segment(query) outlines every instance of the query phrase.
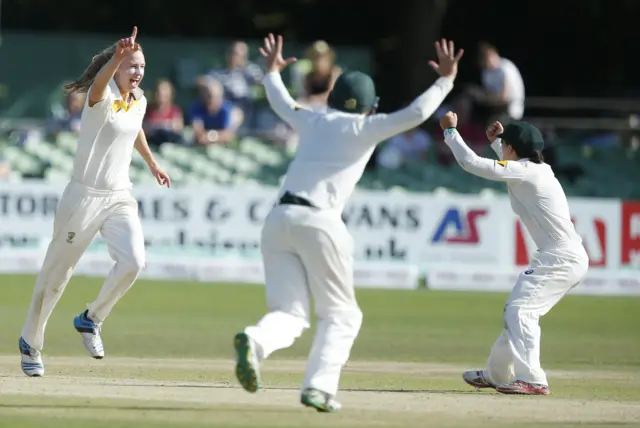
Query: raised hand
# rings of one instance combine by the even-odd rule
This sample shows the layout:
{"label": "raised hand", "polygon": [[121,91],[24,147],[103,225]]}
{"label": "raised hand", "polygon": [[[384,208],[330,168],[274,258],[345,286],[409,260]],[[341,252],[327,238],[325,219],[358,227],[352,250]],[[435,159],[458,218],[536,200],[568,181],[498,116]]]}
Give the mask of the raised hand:
{"label": "raised hand", "polygon": [[138,27],[134,26],[130,37],[124,38],[119,40],[116,45],[115,50],[114,56],[119,59],[123,59],[132,53],[140,49],[140,45],[136,41],[137,32],[137,28]]}
{"label": "raised hand", "polygon": [[500,122],[496,121],[490,125],[489,126],[486,131],[486,135],[489,141],[493,142],[497,139],[497,135],[501,135],[504,131],[504,127]]}
{"label": "raised hand", "polygon": [[266,58],[267,70],[269,72],[280,72],[290,64],[296,61],[296,57],[291,57],[285,60],[282,55],[283,39],[282,35],[278,35],[277,38],[271,33],[264,39],[264,46],[259,49],[262,56]]}
{"label": "raised hand", "polygon": [[429,65],[441,76],[450,78],[451,79],[455,79],[458,71],[458,63],[464,54],[464,50],[460,49],[456,55],[455,50],[454,42],[450,40],[448,41],[443,38],[440,42],[436,41],[435,46],[438,61],[429,61]]}
{"label": "raised hand", "polygon": [[457,114],[451,111],[448,111],[440,120],[440,125],[442,130],[444,131],[451,128],[455,128],[457,127],[458,117],[457,119]]}

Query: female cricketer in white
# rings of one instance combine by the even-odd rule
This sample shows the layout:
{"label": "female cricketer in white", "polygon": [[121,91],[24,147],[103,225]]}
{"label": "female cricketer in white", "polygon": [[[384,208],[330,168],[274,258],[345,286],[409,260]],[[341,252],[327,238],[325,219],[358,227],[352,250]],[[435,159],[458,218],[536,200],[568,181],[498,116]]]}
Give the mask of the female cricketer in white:
{"label": "female cricketer in white", "polygon": [[506,182],[511,206],[530,234],[539,249],[530,266],[520,274],[504,308],[504,330],[493,346],[485,370],[466,371],[463,375],[464,381],[477,388],[493,388],[501,393],[510,394],[544,395],[549,394],[548,380],[540,362],[540,346],[541,334],[539,318],[549,312],[587,273],[589,261],[581,240],[572,223],[568,202],[562,187],[549,165],[545,164],[541,152],[544,146],[543,138],[537,127],[525,122],[513,122],[504,127],[499,121],[492,124],[486,132],[493,149],[499,157],[498,161],[477,156],[465,143],[457,131],[457,115],[449,111],[440,121],[446,143],[451,149],[457,161],[463,169],[473,174],[487,179]]}
{"label": "female cricketer in white", "polygon": [[41,353],[47,321],[60,298],[81,256],[99,231],[103,235],[115,265],[109,274],[96,300],[88,305],[88,309],[74,318],[74,327],[82,336],[84,345],[92,358],[100,359],[105,356],[100,334],[101,325],[117,302],[132,285],[145,263],[145,250],[143,233],[138,214],[137,200],[132,196],[129,169],[134,147],[143,157],[160,185],[170,186],[170,177],[156,164],[141,127],[147,102],[139,85],[144,75],[145,59],[140,46],[136,41],[137,27],[132,34],[95,56],[89,66],[77,80],[65,86],[65,90],[88,93],[82,115],[72,177],[60,199],[54,221],[53,234],[35,288],[26,322],[19,343],[19,349],[22,355],[22,369],[27,376],[43,376],[44,368]]}
{"label": "female cricketer in white", "polygon": [[269,103],[276,113],[300,134],[300,142],[279,192],[277,203],[266,218],[261,237],[261,248],[265,273],[266,295],[269,312],[255,324],[236,334],[234,344],[236,351],[236,377],[245,390],[254,393],[261,389],[260,364],[276,351],[290,347],[310,326],[312,309],[317,317],[317,326],[300,393],[300,403],[321,412],[337,412],[342,407],[336,399],[342,369],[348,360],[362,323],[362,314],[355,295],[353,271],[353,240],[340,216],[375,148],[381,141],[418,126],[429,118],[453,88],[463,50],[455,54],[454,42],[443,40],[435,44],[438,60],[429,63],[440,77],[407,107],[389,114],[376,113],[377,98],[373,78],[361,72],[347,71],[338,77],[328,98],[329,110],[313,111],[298,105],[290,96],[281,78],[281,71],[296,59],[285,60],[282,56],[283,39],[270,34],[260,52],[266,59],[268,73],[263,81]]}

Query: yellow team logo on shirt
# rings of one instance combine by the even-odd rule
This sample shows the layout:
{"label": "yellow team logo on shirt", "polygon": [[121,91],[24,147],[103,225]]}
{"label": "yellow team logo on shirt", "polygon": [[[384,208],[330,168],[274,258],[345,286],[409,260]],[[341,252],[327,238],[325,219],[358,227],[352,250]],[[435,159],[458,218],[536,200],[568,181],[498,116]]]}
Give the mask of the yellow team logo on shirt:
{"label": "yellow team logo on shirt", "polygon": [[508,161],[496,161],[496,163],[504,167],[506,167]]}
{"label": "yellow team logo on shirt", "polygon": [[352,98],[345,101],[344,107],[348,109],[355,109],[357,105],[357,101],[353,98]]}
{"label": "yellow team logo on shirt", "polygon": [[75,237],[75,232],[68,232],[67,237],[66,243],[72,244]]}
{"label": "yellow team logo on shirt", "polygon": [[134,100],[129,106],[124,100],[118,99],[116,100],[115,100],[112,106],[114,112],[116,113],[121,110],[123,110],[126,112],[132,109],[138,102],[138,100]]}

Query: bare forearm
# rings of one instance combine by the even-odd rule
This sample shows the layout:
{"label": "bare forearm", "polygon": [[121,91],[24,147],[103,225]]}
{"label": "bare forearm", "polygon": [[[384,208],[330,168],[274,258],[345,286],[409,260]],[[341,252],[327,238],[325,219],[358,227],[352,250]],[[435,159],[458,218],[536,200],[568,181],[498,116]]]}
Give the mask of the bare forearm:
{"label": "bare forearm", "polygon": [[144,131],[140,130],[136,139],[134,147],[142,157],[145,161],[149,167],[157,165],[154,157],[149,147]]}
{"label": "bare forearm", "polygon": [[88,95],[90,106],[96,104],[105,98],[108,85],[113,78],[123,59],[116,59],[115,57],[110,59],[98,73],[95,78]]}

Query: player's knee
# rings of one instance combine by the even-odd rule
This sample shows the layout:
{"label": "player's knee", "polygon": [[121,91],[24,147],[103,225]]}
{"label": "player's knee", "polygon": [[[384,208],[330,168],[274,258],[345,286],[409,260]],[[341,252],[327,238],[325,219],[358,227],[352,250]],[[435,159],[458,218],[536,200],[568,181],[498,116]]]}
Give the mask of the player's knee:
{"label": "player's knee", "polygon": [[536,312],[520,304],[512,303],[505,306],[503,317],[505,327],[508,327],[509,325],[520,324],[527,321],[532,320],[537,320]]}
{"label": "player's knee", "polygon": [[125,260],[120,261],[121,265],[122,273],[127,276],[137,277],[140,272],[144,269],[145,265],[145,259],[143,256],[135,255]]}
{"label": "player's knee", "polygon": [[322,317],[339,326],[344,334],[348,334],[354,337],[357,336],[362,325],[363,315],[361,311],[357,306],[353,308],[338,308],[327,311],[326,315]]}
{"label": "player's knee", "polygon": [[358,308],[355,308],[351,313],[350,315],[353,328],[356,333],[360,330],[362,323],[363,319],[363,315],[362,311]]}

